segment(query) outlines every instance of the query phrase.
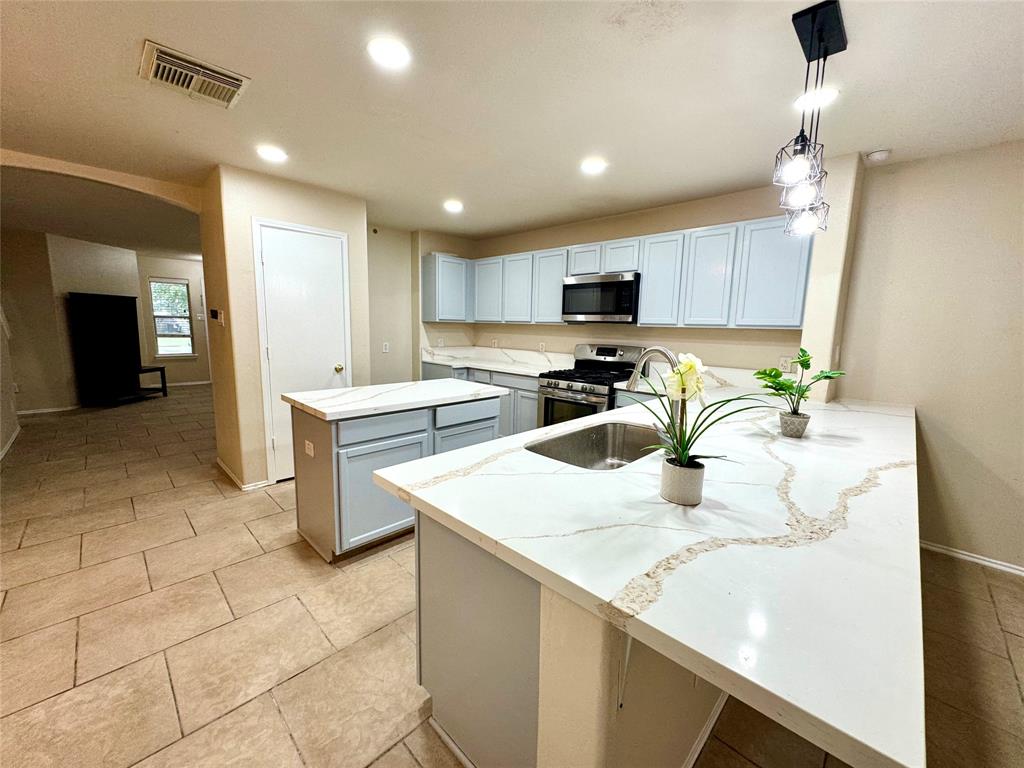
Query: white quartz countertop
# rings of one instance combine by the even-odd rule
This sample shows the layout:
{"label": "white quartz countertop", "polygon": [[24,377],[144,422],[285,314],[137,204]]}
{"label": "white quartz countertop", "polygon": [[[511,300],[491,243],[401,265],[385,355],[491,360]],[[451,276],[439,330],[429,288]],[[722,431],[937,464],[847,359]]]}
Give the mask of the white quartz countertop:
{"label": "white quartz countertop", "polygon": [[[850,402],[805,405],[812,418],[803,441],[780,437],[776,411],[749,412],[716,426],[701,440],[700,454],[727,454],[729,461],[707,461],[703,504],[693,508],[672,505],[659,498],[660,457],[653,454],[613,471],[585,470],[524,450],[525,443],[606,420],[650,424],[653,419],[639,404],[376,471],[377,484],[494,555],[851,764],[859,766],[921,766],[925,765],[923,666],[914,408]],[[722,388],[711,399],[738,393],[740,389]]]}
{"label": "white quartz countertop", "polygon": [[330,421],[430,407],[481,399],[500,397],[507,392],[506,388],[455,379],[438,379],[433,380],[330,389],[282,394],[282,400],[313,416]]}

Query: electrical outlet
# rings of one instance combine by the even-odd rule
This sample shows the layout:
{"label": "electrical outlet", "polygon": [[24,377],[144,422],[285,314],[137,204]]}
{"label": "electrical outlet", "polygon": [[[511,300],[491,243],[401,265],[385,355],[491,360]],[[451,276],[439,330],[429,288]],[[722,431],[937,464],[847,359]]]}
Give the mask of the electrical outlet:
{"label": "electrical outlet", "polygon": [[315,453],[314,444],[308,440],[304,440],[305,444],[304,448],[305,450],[305,454],[310,457],[315,457]]}
{"label": "electrical outlet", "polygon": [[496,338],[492,338],[491,341],[491,347],[495,349],[498,345],[498,341]]}
{"label": "electrical outlet", "polygon": [[390,346],[389,342],[383,342],[382,347],[382,352],[385,353],[389,353],[390,351]]}
{"label": "electrical outlet", "polygon": [[539,345],[539,351],[542,353],[546,351],[546,345],[544,342],[540,342]]}
{"label": "electrical outlet", "polygon": [[445,345],[445,340],[443,336],[439,336],[437,340],[437,346],[442,349]]}
{"label": "electrical outlet", "polygon": [[793,358],[790,356],[780,356],[779,361],[779,368],[781,372],[786,373],[792,373],[793,362]]}

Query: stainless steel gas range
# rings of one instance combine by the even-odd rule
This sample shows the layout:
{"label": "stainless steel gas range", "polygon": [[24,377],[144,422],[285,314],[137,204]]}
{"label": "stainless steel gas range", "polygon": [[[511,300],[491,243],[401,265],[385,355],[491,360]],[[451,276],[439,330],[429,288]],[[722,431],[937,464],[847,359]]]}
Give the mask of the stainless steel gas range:
{"label": "stainless steel gas range", "polygon": [[539,377],[538,418],[539,425],[546,426],[608,410],[615,406],[615,383],[629,378],[644,347],[595,344],[577,344],[574,352],[575,362],[573,368],[542,373]]}

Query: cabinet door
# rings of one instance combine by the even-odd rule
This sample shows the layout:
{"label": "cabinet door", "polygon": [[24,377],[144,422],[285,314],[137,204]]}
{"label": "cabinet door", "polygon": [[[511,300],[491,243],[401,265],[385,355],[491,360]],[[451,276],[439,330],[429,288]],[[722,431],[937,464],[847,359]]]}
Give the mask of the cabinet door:
{"label": "cabinet door", "polygon": [[532,318],[533,270],[533,253],[503,256],[503,302],[502,319],[506,322],[530,322]]}
{"label": "cabinet door", "polygon": [[569,275],[594,274],[601,273],[601,243],[594,244],[574,246],[569,249]]}
{"label": "cabinet door", "polygon": [[738,225],[699,229],[690,233],[687,251],[684,301],[681,321],[683,325],[728,326],[734,269],[734,258]]}
{"label": "cabinet door", "polygon": [[626,272],[637,271],[639,263],[640,242],[638,238],[613,241],[602,244],[602,256],[601,271],[605,273]]}
{"label": "cabinet door", "polygon": [[685,238],[682,232],[646,238],[642,242],[641,273],[641,290],[638,323],[642,325],[676,325],[678,321],[680,288],[682,279],[683,247]]}
{"label": "cabinet door", "polygon": [[465,321],[467,317],[467,305],[466,301],[467,285],[466,281],[467,267],[465,260],[455,257],[439,254],[437,262],[437,309],[439,321]]}
{"label": "cabinet door", "polygon": [[496,439],[498,435],[498,418],[435,430],[433,434],[433,453],[437,454],[469,446]]}
{"label": "cabinet door", "polygon": [[746,327],[800,327],[802,323],[808,267],[810,258],[811,237],[791,237],[784,233],[785,218],[777,217],[771,219],[745,223],[742,229],[742,244],[738,265],[734,325]]}
{"label": "cabinet door", "polygon": [[520,390],[513,390],[515,403],[513,428],[515,433],[519,433],[535,429],[538,425],[538,393]]}
{"label": "cabinet door", "polygon": [[475,261],[475,320],[483,322],[500,322],[502,318],[502,257],[496,257]]}
{"label": "cabinet door", "polygon": [[509,391],[499,397],[499,422],[498,431],[499,437],[503,437],[513,434],[515,400],[513,391]]}
{"label": "cabinet door", "polygon": [[566,274],[567,249],[559,249],[536,253],[534,259],[533,323],[561,323],[563,278]]}
{"label": "cabinet door", "polygon": [[429,435],[425,432],[371,443],[337,451],[339,493],[342,522],[342,550],[350,549],[414,524],[412,507],[374,485],[372,474],[376,470],[430,455]]}

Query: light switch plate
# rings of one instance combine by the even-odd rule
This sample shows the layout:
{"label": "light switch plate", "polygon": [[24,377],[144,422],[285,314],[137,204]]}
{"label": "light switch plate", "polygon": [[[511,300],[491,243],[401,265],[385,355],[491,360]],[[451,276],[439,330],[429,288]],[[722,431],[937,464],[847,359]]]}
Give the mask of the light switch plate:
{"label": "light switch plate", "polygon": [[314,445],[310,440],[305,440],[305,453],[310,457],[315,457],[315,452]]}

